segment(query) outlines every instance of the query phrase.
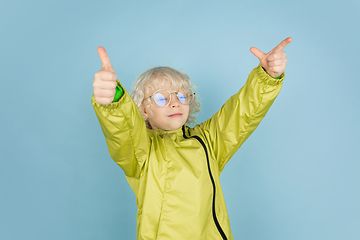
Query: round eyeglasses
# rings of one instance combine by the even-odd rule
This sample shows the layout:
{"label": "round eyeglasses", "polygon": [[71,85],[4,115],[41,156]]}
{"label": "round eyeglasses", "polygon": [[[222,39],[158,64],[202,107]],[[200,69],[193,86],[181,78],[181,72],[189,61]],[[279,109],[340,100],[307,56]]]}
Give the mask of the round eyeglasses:
{"label": "round eyeglasses", "polygon": [[144,100],[148,98],[153,98],[153,99],[157,106],[163,107],[168,106],[171,101],[171,97],[174,93],[179,101],[179,102],[185,105],[188,105],[192,103],[195,97],[194,98],[195,93],[191,93],[189,94],[185,93],[181,90],[177,92],[170,92],[166,90],[162,89],[158,89],[160,90],[155,91],[153,95],[146,98]]}

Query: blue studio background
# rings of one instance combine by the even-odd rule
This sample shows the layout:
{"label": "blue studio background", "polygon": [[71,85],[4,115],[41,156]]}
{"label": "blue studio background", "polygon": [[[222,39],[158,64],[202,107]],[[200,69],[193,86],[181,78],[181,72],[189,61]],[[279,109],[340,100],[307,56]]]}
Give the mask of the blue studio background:
{"label": "blue studio background", "polygon": [[262,123],[227,165],[221,177],[222,185],[235,239],[301,240],[306,239],[339,239],[360,240],[360,152],[358,137],[360,133],[359,80],[359,18],[360,4],[357,0],[329,1],[314,0],[294,1],[283,0],[265,1],[77,1],[70,0],[55,1],[1,1],[0,21],[1,117],[0,137],[0,239],[88,239],[136,239],[136,199],[121,170],[109,156],[104,138],[90,101],[94,74],[102,67],[96,50],[98,46],[105,46],[119,79],[129,91],[137,77],[146,69],[161,65],[171,66],[188,74],[194,83],[199,85],[197,92],[201,99],[202,111],[198,118],[200,122],[212,116],[230,96],[244,84],[250,71],[259,63],[249,50],[253,45],[266,53],[289,35],[294,39],[285,49],[288,59],[285,82],[279,96]]}

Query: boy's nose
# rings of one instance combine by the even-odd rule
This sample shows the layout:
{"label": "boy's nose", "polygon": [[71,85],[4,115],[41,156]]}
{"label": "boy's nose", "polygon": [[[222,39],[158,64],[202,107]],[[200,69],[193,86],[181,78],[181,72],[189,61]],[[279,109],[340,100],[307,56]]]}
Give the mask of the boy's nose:
{"label": "boy's nose", "polygon": [[171,98],[171,100],[170,104],[169,104],[171,108],[179,107],[180,103],[180,102],[176,95],[174,93]]}

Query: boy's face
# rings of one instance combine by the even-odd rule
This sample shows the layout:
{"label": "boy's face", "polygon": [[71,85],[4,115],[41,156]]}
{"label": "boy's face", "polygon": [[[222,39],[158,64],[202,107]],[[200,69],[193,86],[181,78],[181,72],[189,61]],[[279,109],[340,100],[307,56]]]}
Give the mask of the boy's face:
{"label": "boy's face", "polygon": [[[186,122],[188,118],[189,112],[189,105],[182,104],[177,97],[175,93],[171,95],[171,101],[167,106],[161,107],[156,104],[155,103],[153,98],[151,98],[151,105],[143,110],[147,114],[147,118],[149,122],[153,129],[160,129],[168,131],[175,130],[181,128]],[[154,92],[159,89],[163,89],[168,91],[171,93],[180,91],[178,89],[174,89],[170,86],[165,86],[168,84],[161,84]]]}

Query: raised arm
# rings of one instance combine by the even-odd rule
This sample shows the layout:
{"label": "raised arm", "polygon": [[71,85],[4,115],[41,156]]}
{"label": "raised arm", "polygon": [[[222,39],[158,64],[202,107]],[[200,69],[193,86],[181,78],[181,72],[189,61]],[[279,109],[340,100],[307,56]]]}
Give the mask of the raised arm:
{"label": "raised arm", "polygon": [[[146,158],[149,146],[149,140],[145,123],[136,105],[117,79],[114,69],[104,48],[99,47],[98,52],[102,63],[102,67],[95,75],[93,84],[94,92],[92,99],[92,103],[106,140],[110,155],[113,159],[124,171],[127,177],[138,178],[140,174],[140,170]],[[113,102],[116,85],[120,85],[124,91],[124,94],[119,101]]]}
{"label": "raised arm", "polygon": [[212,118],[194,128],[203,132],[204,136],[212,150],[214,157],[218,163],[220,173],[225,165],[242,144],[251,134],[256,128],[264,117],[273,102],[280,91],[284,77],[284,72],[286,65],[286,55],[282,50],[291,40],[291,38],[287,38],[270,52],[266,54],[255,48],[251,48],[251,52],[260,59],[260,65],[253,70],[250,74],[245,85],[240,89],[238,93],[232,96]]}

